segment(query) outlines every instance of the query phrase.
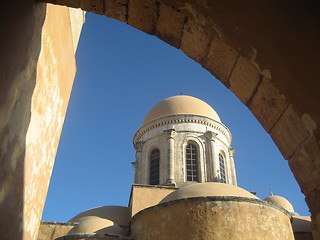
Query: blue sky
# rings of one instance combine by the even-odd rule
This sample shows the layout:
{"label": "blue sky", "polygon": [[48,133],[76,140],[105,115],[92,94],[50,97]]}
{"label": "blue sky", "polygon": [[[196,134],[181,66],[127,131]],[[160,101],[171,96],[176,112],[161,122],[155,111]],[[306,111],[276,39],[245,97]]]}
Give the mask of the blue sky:
{"label": "blue sky", "polygon": [[200,65],[184,55],[181,51],[174,48],[153,36],[148,35],[125,24],[105,17],[87,13],[76,56],[78,69],[66,117],[42,219],[48,221],[67,221],[80,212],[95,207],[109,205],[127,206],[133,177],[133,168],[130,163],[135,161],[135,151],[132,144],[133,135],[141,125],[146,114],[156,103],[164,99],[181,93],[199,98],[213,107],[234,136],[232,146],[236,149],[235,162],[239,186],[249,191],[257,192],[257,196],[263,199],[269,195],[271,187],[274,194],[287,198],[300,215],[310,215],[299,188],[288,166],[270,137],[251,113],[234,95]]}

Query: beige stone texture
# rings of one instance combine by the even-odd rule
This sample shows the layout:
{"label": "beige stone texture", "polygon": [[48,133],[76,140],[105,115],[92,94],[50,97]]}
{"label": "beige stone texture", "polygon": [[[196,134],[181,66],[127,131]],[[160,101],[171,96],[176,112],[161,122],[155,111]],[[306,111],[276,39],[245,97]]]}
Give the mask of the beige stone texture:
{"label": "beige stone texture", "polygon": [[289,106],[282,115],[271,131],[270,134],[273,140],[277,145],[284,158],[287,159],[295,152],[300,144],[308,138],[308,133],[304,127],[297,114],[294,110],[292,106]]}
{"label": "beige stone texture", "polygon": [[91,216],[92,217],[97,217],[110,220],[118,225],[127,226],[130,218],[131,216],[131,212],[129,207],[115,206],[102,206],[104,207],[99,207],[87,210],[76,215],[76,216],[69,220],[69,222],[79,222],[82,218]]}
{"label": "beige stone texture", "polygon": [[203,67],[204,67],[214,76],[223,83],[226,87],[230,87],[229,78],[231,74],[238,57],[238,53],[221,39],[219,37],[215,36],[212,41],[210,47],[208,54],[205,60],[204,59]]}
{"label": "beige stone texture", "polygon": [[204,116],[208,117],[216,121],[221,122],[220,118],[214,109],[209,105],[205,102],[197,98],[191,96],[183,95],[178,95],[176,96],[170,97],[158,103],[152,108],[150,110],[145,117],[143,123],[144,124],[150,121],[163,117],[180,114],[190,114]]}
{"label": "beige stone texture", "polygon": [[258,87],[256,92],[248,105],[248,107],[259,121],[268,133],[278,120],[281,115],[285,110],[287,108],[288,104],[284,96],[280,94],[278,89],[274,86],[271,80],[265,77],[263,77],[259,86]]}
{"label": "beige stone texture", "polygon": [[69,8],[69,12],[71,24],[72,34],[73,40],[74,54],[75,54],[77,49],[80,38],[82,27],[85,21],[85,12],[80,9],[73,8]]}
{"label": "beige stone texture", "polygon": [[40,225],[40,227],[37,240],[54,240],[59,237],[66,235],[70,230],[70,229],[74,227],[74,224],[63,223],[53,222],[42,222]]}
{"label": "beige stone texture", "polygon": [[154,206],[135,215],[131,221],[131,237],[134,239],[155,240],[159,239],[176,240],[182,239],[186,240],[190,239],[234,240],[238,239],[255,240],[259,239],[272,240],[292,240],[294,239],[289,216],[280,210],[271,206],[265,205],[259,200],[250,201],[244,200],[228,199],[222,200],[206,198],[199,198],[193,199],[191,198]]}
{"label": "beige stone texture", "polygon": [[210,197],[219,196],[238,197],[242,197],[256,199],[260,199],[248,191],[247,191],[239,187],[229,184],[214,182],[206,182],[204,183],[196,183],[186,186],[175,191],[166,196],[160,203],[163,203],[172,201],[182,199],[197,197]]}
{"label": "beige stone texture", "polygon": [[248,100],[251,98],[255,91],[260,81],[261,77],[261,76],[258,70],[249,62],[244,58],[240,56],[235,64],[234,68],[229,79],[230,89],[241,101],[242,103],[247,104]]}
{"label": "beige stone texture", "polygon": [[127,14],[128,0],[121,0],[117,1],[109,0],[105,0],[105,15],[111,18],[118,20],[122,22],[127,22]]}
{"label": "beige stone texture", "polygon": [[144,32],[149,34],[154,35],[155,33],[156,24],[158,19],[158,3],[152,0],[130,0],[130,2],[128,10],[128,24]]}
{"label": "beige stone texture", "polygon": [[[29,44],[30,49],[26,49],[26,54],[19,53],[19,57],[12,66],[12,73],[15,79],[12,88],[3,88],[6,98],[10,103],[7,108],[1,108],[0,130],[1,142],[0,209],[2,213],[0,219],[0,236],[4,239],[36,239],[56,152],[67,106],[76,69],[74,54],[74,45],[69,11],[67,7],[41,4],[26,3],[19,22],[28,27],[28,33],[21,29],[21,24],[17,28],[19,33],[12,44],[22,41]],[[10,218],[10,227],[5,225]],[[12,24],[11,33],[16,31]],[[6,75],[10,77],[10,70]],[[10,49],[10,43],[6,46]],[[82,24],[83,22],[73,24]]]}
{"label": "beige stone texture", "polygon": [[125,231],[120,227],[112,221],[109,220],[104,218],[93,216],[85,216],[87,217],[83,217],[78,220],[79,221],[77,225],[72,228],[66,235],[69,235],[83,233],[105,233],[121,235],[126,235]]}
{"label": "beige stone texture", "polygon": [[320,171],[320,150],[315,138],[311,137],[305,142],[303,144],[295,154],[290,158],[288,162],[292,172],[299,183],[302,189],[303,193],[307,195],[309,193],[320,185],[320,176],[317,171]]}
{"label": "beige stone texture", "polygon": [[274,195],[270,196],[264,199],[264,201],[270,202],[282,207],[283,208],[289,212],[292,213],[294,213],[294,209],[291,203],[285,198],[280,196],[279,196]]}
{"label": "beige stone texture", "polygon": [[188,56],[197,62],[202,63],[204,58],[208,55],[209,47],[210,49],[210,44],[213,38],[213,34],[211,29],[210,24],[207,19],[202,16],[194,9],[188,4],[186,9],[188,17],[184,25],[180,49]]}
{"label": "beige stone texture", "polygon": [[[46,17],[42,31],[42,46],[37,65],[37,79],[31,102],[31,118],[26,137],[26,145],[24,173],[24,229],[26,237],[31,239],[35,238],[41,217],[56,153],[73,82],[76,69],[74,54],[73,39],[69,11],[67,7],[47,5]],[[42,184],[36,185],[37,181]],[[78,24],[83,24],[83,21]]]}
{"label": "beige stone texture", "polygon": [[165,197],[176,190],[176,188],[168,187],[158,187],[142,185],[133,185],[132,188],[129,203],[129,207],[131,210],[131,216],[133,216],[137,213],[146,208],[153,206],[157,204]]}
{"label": "beige stone texture", "polygon": [[161,4],[160,7],[159,17],[156,28],[156,36],[158,37],[167,43],[177,48],[180,48],[181,43],[181,39],[185,18],[185,17],[181,12],[180,10],[175,9],[172,7]]}

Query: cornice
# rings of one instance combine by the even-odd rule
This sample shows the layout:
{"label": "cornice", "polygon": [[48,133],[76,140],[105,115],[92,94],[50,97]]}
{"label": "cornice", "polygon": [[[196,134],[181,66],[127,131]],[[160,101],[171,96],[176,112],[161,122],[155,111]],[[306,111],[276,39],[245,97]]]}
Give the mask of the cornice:
{"label": "cornice", "polygon": [[166,117],[159,118],[146,123],[142,127],[138,129],[134,136],[133,141],[134,145],[138,142],[140,141],[141,137],[149,131],[156,128],[171,124],[190,123],[200,124],[214,129],[227,138],[228,142],[231,143],[232,137],[232,136],[228,128],[223,124],[210,118],[204,116],[188,114],[177,114],[179,115],[164,116]]}

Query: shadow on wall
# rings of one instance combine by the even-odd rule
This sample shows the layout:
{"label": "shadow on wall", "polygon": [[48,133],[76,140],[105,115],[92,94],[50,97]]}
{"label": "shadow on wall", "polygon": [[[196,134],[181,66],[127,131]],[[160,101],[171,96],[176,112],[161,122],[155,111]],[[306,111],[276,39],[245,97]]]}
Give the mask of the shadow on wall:
{"label": "shadow on wall", "polygon": [[[31,236],[23,236],[23,229],[25,225],[24,214],[24,205],[25,163],[26,137],[31,115],[31,101],[36,82],[37,68],[37,64],[41,48],[41,33],[46,13],[46,4],[34,4],[34,0],[21,1],[15,0],[5,2],[1,16],[0,27],[2,31],[0,39],[1,64],[0,71],[0,162],[1,169],[0,174],[0,235],[2,239],[29,239]],[[10,228],[8,228],[8,221],[10,221]]]}

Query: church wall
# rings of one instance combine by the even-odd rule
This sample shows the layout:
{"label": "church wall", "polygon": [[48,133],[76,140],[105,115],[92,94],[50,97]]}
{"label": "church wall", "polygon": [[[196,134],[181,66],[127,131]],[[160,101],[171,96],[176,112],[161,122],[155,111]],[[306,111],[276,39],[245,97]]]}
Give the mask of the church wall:
{"label": "church wall", "polygon": [[189,239],[226,240],[224,239],[233,240],[243,239],[250,240],[262,239],[275,240],[294,240],[289,214],[280,209],[266,204],[259,200],[241,200],[235,197],[224,197],[224,200],[216,198],[203,198],[191,198],[178,200],[158,205],[140,212],[131,219],[131,237],[136,240],[142,239],[147,240],[152,240],[165,239],[169,240],[184,239]]}
{"label": "church wall", "polygon": [[50,222],[41,222],[40,226],[37,240],[54,240],[59,237],[66,235],[74,226],[76,224],[70,223]]}
{"label": "church wall", "polygon": [[[229,155],[229,147],[231,143],[231,133],[223,124],[202,116],[192,115],[180,116],[182,115],[173,115],[155,120],[143,125],[137,132],[133,141],[143,144],[141,156],[139,154],[141,163],[136,165],[136,176],[140,179],[135,182],[141,184],[149,184],[150,153],[156,146],[160,151],[160,185],[165,185],[169,177],[169,142],[170,136],[165,133],[168,129],[174,129],[173,142],[174,179],[178,186],[183,186],[180,184],[186,182],[185,149],[189,142],[194,142],[198,147],[198,158],[199,182],[214,181],[218,180],[215,176],[219,175],[219,159],[218,155],[220,151],[223,151],[226,158],[227,183],[233,184],[229,167],[230,166]],[[205,134],[208,130],[216,134],[214,141],[215,149],[211,151],[207,150],[211,147]],[[212,158],[210,155],[212,151]]]}
{"label": "church wall", "polygon": [[137,185],[133,185],[132,187],[130,199],[129,204],[129,206],[131,210],[131,216],[133,216],[140,211],[146,208],[153,206],[157,204],[164,198],[169,194],[177,190],[177,188],[169,187],[163,187],[157,186],[157,187],[141,185],[141,186]]}

